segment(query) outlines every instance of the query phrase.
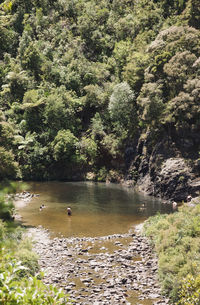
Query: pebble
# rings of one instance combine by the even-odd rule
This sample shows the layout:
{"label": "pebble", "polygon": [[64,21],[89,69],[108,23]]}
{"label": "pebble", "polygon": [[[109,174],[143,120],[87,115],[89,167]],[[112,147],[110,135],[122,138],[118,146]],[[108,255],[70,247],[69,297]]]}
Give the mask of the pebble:
{"label": "pebble", "polygon": [[[146,238],[138,234],[117,234],[96,238],[58,238],[50,239],[49,232],[42,228],[30,228],[28,234],[33,236],[34,242],[34,249],[39,257],[39,265],[43,268],[45,275],[43,281],[47,284],[56,283],[56,286],[61,287],[69,294],[76,304],[86,305],[91,304],[124,304],[128,305],[130,296],[132,292],[139,292],[138,305],[140,300],[152,300],[155,304],[160,304],[165,305],[169,304],[169,300],[162,297],[157,278],[157,259]],[[121,248],[110,253],[104,250],[108,251],[105,247],[101,247],[98,253],[94,253],[90,252],[91,246],[89,245],[97,242],[108,241]],[[122,239],[130,238],[131,242],[125,246],[117,240]]]}

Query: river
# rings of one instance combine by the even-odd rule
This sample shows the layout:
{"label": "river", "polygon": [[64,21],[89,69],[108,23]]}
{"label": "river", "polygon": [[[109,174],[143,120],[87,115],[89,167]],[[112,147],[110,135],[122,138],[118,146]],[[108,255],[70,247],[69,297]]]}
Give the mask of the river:
{"label": "river", "polygon": [[[121,234],[129,232],[137,224],[141,223],[150,216],[158,212],[163,213],[169,213],[173,208],[169,205],[164,205],[160,200],[135,192],[133,189],[114,184],[97,183],[89,182],[31,182],[27,184],[30,192],[40,196],[34,197],[28,205],[19,210],[25,225],[33,226],[37,226],[41,225],[50,231],[54,237],[59,236],[69,237],[73,236],[80,237],[88,237],[103,236],[113,234]],[[67,207],[71,207],[72,213],[71,218],[67,214]],[[45,207],[41,212],[39,209],[43,203]]]}
{"label": "river", "polygon": [[[133,189],[114,184],[86,182],[31,182],[27,184],[30,192],[39,195],[31,200],[27,205],[18,208],[23,224],[27,226],[32,230],[39,230],[36,239],[35,250],[40,257],[39,262],[40,266],[45,269],[45,276],[44,281],[48,284],[55,284],[63,288],[77,304],[87,305],[92,304],[130,304],[151,305],[158,301],[162,300],[160,304],[169,304],[164,301],[159,293],[155,260],[151,251],[141,237],[136,237],[134,233],[135,226],[141,223],[150,216],[158,213],[172,213],[172,205],[164,204],[159,200],[134,191]],[[48,230],[50,239],[43,237],[44,232],[40,229],[34,229],[39,226]],[[72,211],[72,216],[67,215],[68,206]],[[45,208],[40,211],[40,207],[43,203]]]}

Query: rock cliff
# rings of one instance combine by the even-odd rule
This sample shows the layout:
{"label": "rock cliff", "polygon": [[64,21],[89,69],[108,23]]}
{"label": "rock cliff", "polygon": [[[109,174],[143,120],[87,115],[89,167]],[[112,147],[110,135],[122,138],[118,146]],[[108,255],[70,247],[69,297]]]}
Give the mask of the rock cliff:
{"label": "rock cliff", "polygon": [[[127,180],[133,180],[137,189],[149,195],[153,195],[168,200],[185,201],[188,195],[192,195],[194,197],[199,195],[200,191],[200,162],[198,158],[198,153],[197,149],[198,145],[194,146],[194,142],[191,137],[189,140],[187,137],[183,140],[177,133],[175,137],[171,137],[164,135],[159,139],[155,139],[153,134],[148,133],[140,138],[136,147],[133,153],[133,158],[128,171]],[[198,143],[200,143],[200,139],[198,137]]]}

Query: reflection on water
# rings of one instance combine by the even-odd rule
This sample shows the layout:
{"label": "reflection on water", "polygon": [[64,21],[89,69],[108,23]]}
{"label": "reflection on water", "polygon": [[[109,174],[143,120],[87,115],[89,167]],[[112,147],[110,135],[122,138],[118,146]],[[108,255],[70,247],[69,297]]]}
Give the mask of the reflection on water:
{"label": "reflection on water", "polygon": [[[35,197],[28,205],[19,211],[23,218],[24,224],[33,226],[37,226],[41,225],[45,228],[50,230],[56,236],[62,235],[66,237],[73,236],[102,236],[110,234],[123,233],[127,233],[135,225],[145,220],[148,216],[156,214],[159,210],[160,213],[167,213],[171,212],[171,206],[162,204],[159,200],[151,197],[145,196],[130,189],[113,184],[109,184],[85,182],[31,182],[29,191],[39,195],[39,197]],[[72,216],[67,216],[67,207],[71,206],[72,212]],[[43,204],[47,207],[39,212],[39,208]]]}

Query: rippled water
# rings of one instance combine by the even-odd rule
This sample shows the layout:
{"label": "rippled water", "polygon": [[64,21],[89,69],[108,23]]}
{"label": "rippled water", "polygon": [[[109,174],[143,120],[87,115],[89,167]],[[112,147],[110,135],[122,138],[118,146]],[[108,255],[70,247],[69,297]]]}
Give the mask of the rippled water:
{"label": "rippled water", "polygon": [[[19,211],[23,218],[23,223],[30,226],[37,226],[41,225],[45,228],[50,230],[53,236],[63,236],[67,237],[72,236],[101,236],[118,233],[126,233],[134,228],[134,226],[144,221],[148,216],[156,214],[157,212],[164,213],[169,213],[171,210],[171,206],[162,204],[162,202],[154,198],[146,196],[136,192],[132,189],[113,184],[96,183],[88,182],[32,182],[28,184],[30,192],[40,195],[36,197],[26,206],[20,209]],[[71,206],[72,212],[72,216],[67,216],[67,207]],[[45,209],[39,212],[39,206],[45,204]]]}

